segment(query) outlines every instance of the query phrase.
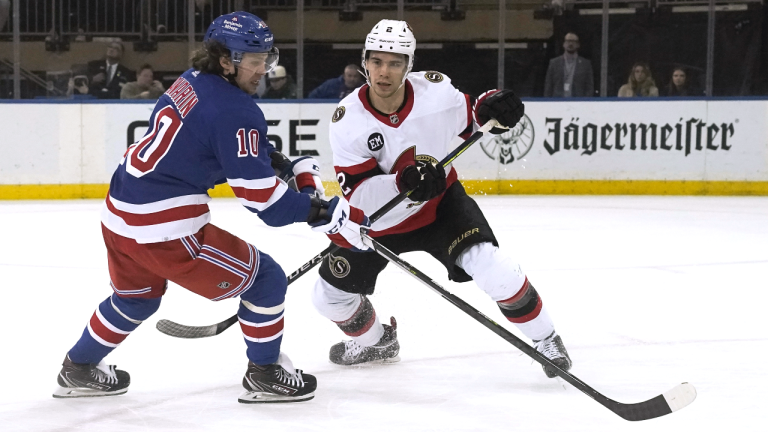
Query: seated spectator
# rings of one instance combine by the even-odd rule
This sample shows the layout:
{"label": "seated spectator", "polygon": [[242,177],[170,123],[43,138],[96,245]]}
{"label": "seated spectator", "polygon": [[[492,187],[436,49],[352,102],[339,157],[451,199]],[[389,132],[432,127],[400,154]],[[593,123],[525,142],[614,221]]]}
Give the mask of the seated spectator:
{"label": "seated spectator", "polygon": [[702,96],[702,92],[694,88],[689,83],[685,69],[681,67],[676,67],[673,71],[672,77],[666,89],[665,95],[669,97],[701,96]]}
{"label": "seated spectator", "polygon": [[628,83],[623,85],[619,90],[618,97],[658,97],[659,93],[651,74],[649,66],[644,63],[636,63],[633,67],[628,79]]}
{"label": "seated spectator", "polygon": [[578,36],[574,33],[569,33],[565,35],[563,46],[564,50],[563,55],[550,60],[545,79],[545,89],[544,96],[557,98],[566,97],[594,97],[594,78],[592,66],[589,60],[578,55],[580,44]]}
{"label": "seated spectator", "polygon": [[292,78],[287,73],[285,67],[277,65],[273,70],[268,73],[268,83],[269,87],[266,92],[262,95],[262,99],[297,99],[297,88],[295,83]]}
{"label": "seated spectator", "polygon": [[338,77],[327,80],[309,94],[308,98],[313,99],[330,99],[341,100],[358,87],[362,85],[364,80],[359,68],[355,64],[350,64],[345,67],[343,74]]}
{"label": "seated spectator", "polygon": [[89,89],[90,94],[100,99],[119,99],[122,88],[126,83],[133,80],[133,74],[130,69],[120,63],[124,52],[124,45],[120,42],[112,42],[108,44],[106,54],[106,60],[96,60],[88,63],[88,72],[90,84]]}
{"label": "seated spectator", "polygon": [[149,99],[154,100],[160,97],[165,91],[164,87],[158,80],[154,80],[153,68],[148,64],[144,64],[138,69],[136,81],[125,84],[121,90],[120,99]]}
{"label": "seated spectator", "polygon": [[[10,8],[10,0],[0,0],[0,31],[3,31],[5,24],[10,20],[8,20],[10,13],[9,14]],[[8,25],[10,31],[10,24],[9,26]]]}

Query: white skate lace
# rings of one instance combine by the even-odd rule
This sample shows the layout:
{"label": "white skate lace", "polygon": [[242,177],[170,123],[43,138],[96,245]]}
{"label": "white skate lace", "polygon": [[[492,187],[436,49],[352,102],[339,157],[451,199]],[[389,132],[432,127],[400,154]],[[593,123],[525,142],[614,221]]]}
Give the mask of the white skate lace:
{"label": "white skate lace", "polygon": [[346,359],[353,359],[357,357],[363,351],[364,347],[353,340],[343,342],[345,343],[345,352],[343,356]]}
{"label": "white skate lace", "polygon": [[105,383],[114,385],[118,383],[118,379],[115,371],[116,365],[107,365],[102,360],[95,368],[91,370],[91,376],[95,379],[100,383]]}
{"label": "white skate lace", "polygon": [[549,337],[543,340],[536,343],[536,349],[550,360],[564,356],[560,351],[554,341],[556,334],[554,334]]}
{"label": "white skate lace", "polygon": [[302,370],[297,369],[295,374],[290,373],[280,366],[277,370],[277,378],[283,383],[291,386],[298,387],[303,387],[304,383],[302,375]]}

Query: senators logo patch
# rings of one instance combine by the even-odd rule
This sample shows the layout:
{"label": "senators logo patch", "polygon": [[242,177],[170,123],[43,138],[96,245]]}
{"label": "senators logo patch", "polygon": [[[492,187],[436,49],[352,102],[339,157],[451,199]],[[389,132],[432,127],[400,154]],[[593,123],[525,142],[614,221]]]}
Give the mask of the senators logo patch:
{"label": "senators logo patch", "polygon": [[345,107],[343,106],[339,106],[335,111],[332,118],[332,122],[335,123],[342,119],[344,117],[345,113]]}
{"label": "senators logo patch", "polygon": [[337,257],[329,253],[329,267],[333,275],[337,278],[343,278],[349,275],[351,267],[348,261],[343,257]]}
{"label": "senators logo patch", "polygon": [[438,83],[444,80],[444,78],[442,74],[436,71],[429,71],[425,72],[425,78],[429,81],[433,83]]}

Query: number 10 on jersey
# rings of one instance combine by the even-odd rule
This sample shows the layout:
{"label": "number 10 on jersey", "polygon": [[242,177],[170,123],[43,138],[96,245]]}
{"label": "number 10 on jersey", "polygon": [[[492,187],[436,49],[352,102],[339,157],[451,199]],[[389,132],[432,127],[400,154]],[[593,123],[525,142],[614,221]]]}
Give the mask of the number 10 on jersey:
{"label": "number 10 on jersey", "polygon": [[250,155],[256,157],[258,156],[258,152],[259,132],[255,129],[251,129],[246,135],[245,129],[243,127],[237,131],[238,149],[239,147],[238,157],[246,157]]}

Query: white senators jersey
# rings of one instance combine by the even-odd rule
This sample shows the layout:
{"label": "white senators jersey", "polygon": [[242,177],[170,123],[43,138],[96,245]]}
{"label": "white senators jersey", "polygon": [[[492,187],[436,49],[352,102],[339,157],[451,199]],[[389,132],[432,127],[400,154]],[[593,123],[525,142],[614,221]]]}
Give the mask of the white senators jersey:
{"label": "white senators jersey", "polygon": [[[405,86],[405,99],[403,105],[394,113],[387,115],[376,110],[371,104],[367,95],[368,85],[364,85],[342,100],[334,114],[330,126],[330,140],[337,177],[345,198],[354,206],[360,208],[369,216],[400,193],[396,181],[396,173],[408,165],[427,162],[436,163],[442,159],[476,129],[473,119],[470,97],[458,91],[447,76],[433,71],[409,73]],[[378,236],[412,231],[435,221],[436,209],[443,195],[426,202],[416,202],[406,199],[372,225],[372,236]],[[448,187],[457,180],[456,169],[446,168]]]}

